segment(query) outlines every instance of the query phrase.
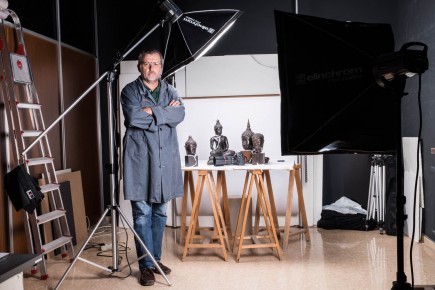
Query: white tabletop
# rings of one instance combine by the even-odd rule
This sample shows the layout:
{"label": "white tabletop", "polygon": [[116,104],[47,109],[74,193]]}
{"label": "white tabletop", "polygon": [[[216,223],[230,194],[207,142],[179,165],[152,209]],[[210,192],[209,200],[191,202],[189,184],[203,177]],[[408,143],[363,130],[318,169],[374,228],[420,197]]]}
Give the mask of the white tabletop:
{"label": "white tabletop", "polygon": [[215,171],[219,171],[242,170],[289,170],[293,169],[294,163],[286,161],[271,160],[266,164],[260,164],[254,165],[250,164],[240,165],[228,165],[220,166],[208,165],[206,160],[198,160],[198,166],[194,167],[190,167],[182,166],[182,171],[196,171],[200,170]]}

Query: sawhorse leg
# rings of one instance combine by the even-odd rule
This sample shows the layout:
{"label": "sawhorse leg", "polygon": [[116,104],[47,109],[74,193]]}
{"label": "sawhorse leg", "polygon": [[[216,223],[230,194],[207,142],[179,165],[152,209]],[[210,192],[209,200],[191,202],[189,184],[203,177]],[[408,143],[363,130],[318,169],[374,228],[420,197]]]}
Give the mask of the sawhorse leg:
{"label": "sawhorse leg", "polygon": [[283,250],[287,250],[288,245],[288,241],[290,233],[290,223],[293,197],[294,187],[296,183],[296,187],[298,196],[298,203],[303,225],[303,230],[294,234],[299,234],[304,233],[305,235],[306,241],[310,241],[310,236],[307,219],[306,210],[304,202],[303,192],[302,187],[302,183],[300,178],[300,174],[301,164],[295,164],[290,172],[289,177],[289,182],[287,199],[286,212],[284,233],[283,246]]}
{"label": "sawhorse leg", "polygon": [[182,199],[181,219],[179,243],[182,244],[184,243],[185,233],[186,222],[187,208],[187,201],[189,194],[191,198],[191,204],[193,205],[194,200],[195,192],[193,177],[193,171],[185,171],[184,174],[184,195]]}
{"label": "sawhorse leg", "polygon": [[[225,238],[227,246],[229,246],[228,235],[227,237],[226,228],[220,205],[218,202],[217,193],[212,173],[205,170],[199,170],[198,175],[198,181],[197,183],[190,221],[184,248],[182,260],[186,257],[188,248],[221,248],[223,252],[224,260],[227,260],[227,254],[224,239]],[[200,236],[195,236],[196,226],[204,184],[206,184],[209,195],[209,198],[212,206],[215,226],[216,227],[215,232],[217,232],[219,243],[217,244],[194,244],[194,238],[204,238]],[[222,229],[224,232],[224,237],[222,235]]]}
{"label": "sawhorse leg", "polygon": [[225,221],[225,223],[228,235],[230,240],[232,239],[232,230],[230,216],[228,199],[228,195],[227,188],[225,171],[218,171],[217,174],[217,185],[216,187],[218,196],[222,196],[223,200],[223,209]]}
{"label": "sawhorse leg", "polygon": [[[251,172],[247,172],[242,199],[236,231],[234,246],[234,248],[238,245],[237,261],[239,261],[242,249],[245,248],[276,248],[278,253],[278,258],[281,259],[281,253],[274,223],[274,220],[270,203],[270,198],[268,194],[264,183],[262,170],[252,170]],[[257,200],[258,208],[262,210],[270,243],[262,244],[259,240],[259,238],[264,238],[264,236],[260,236],[255,234],[250,237],[246,237],[253,239],[254,244],[250,245],[244,245],[246,223],[248,216],[249,209],[254,183],[256,184],[257,192],[258,196]],[[241,231],[239,233],[240,224],[242,223]],[[248,179],[249,181],[249,189],[247,190]],[[243,221],[240,220],[243,215]]]}

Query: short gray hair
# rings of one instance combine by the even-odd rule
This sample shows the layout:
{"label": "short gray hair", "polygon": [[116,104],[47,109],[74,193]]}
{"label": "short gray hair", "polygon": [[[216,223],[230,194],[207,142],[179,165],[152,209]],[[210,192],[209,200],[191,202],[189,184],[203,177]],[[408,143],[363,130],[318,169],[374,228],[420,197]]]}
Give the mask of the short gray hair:
{"label": "short gray hair", "polygon": [[157,49],[154,49],[150,50],[142,50],[139,55],[138,58],[138,64],[139,64],[143,63],[143,59],[145,55],[150,54],[158,54],[160,57],[160,61],[162,65],[164,61],[162,53],[158,50]]}

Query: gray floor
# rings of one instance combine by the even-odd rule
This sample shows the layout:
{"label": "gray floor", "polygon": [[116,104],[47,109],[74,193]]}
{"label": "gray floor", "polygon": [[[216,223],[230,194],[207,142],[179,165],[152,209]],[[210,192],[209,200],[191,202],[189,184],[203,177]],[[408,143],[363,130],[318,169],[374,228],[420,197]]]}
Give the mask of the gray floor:
{"label": "gray floor", "polygon": [[[182,289],[316,289],[391,289],[392,282],[396,280],[396,236],[381,235],[378,231],[361,232],[357,231],[310,229],[311,241],[307,243],[302,237],[296,236],[291,237],[288,250],[283,253],[281,261],[270,249],[244,250],[239,264],[231,252],[227,261],[222,260],[222,251],[214,249],[209,250],[199,249],[191,250],[185,259],[181,261],[183,246],[176,242],[178,229],[166,228],[162,262],[173,269],[168,278],[173,286],[168,286],[162,276],[158,275],[155,285],[147,288],[151,289],[155,288],[175,290]],[[130,271],[124,253],[122,251],[121,272],[117,272],[112,275],[108,272],[78,260],[61,285],[61,289],[144,289],[138,282],[139,277],[137,261],[131,264],[132,274],[126,278],[117,278],[111,276],[128,276]],[[435,246],[432,241],[415,244],[413,251],[415,285],[430,285],[435,285]],[[53,289],[69,265],[68,261],[55,258],[48,261],[48,280],[40,280],[38,275],[31,275],[29,270],[24,273],[25,290],[40,289]],[[97,256],[101,252],[96,248],[91,248],[84,251],[80,256],[105,267],[112,265],[112,258]],[[118,232],[120,242],[125,242],[128,235],[128,258],[131,262],[135,260],[135,253],[132,233],[127,235],[122,229]],[[409,264],[409,238],[405,238],[405,273],[411,283],[411,274]],[[100,231],[92,238],[91,243],[111,242],[110,231],[105,233]],[[101,254],[112,255],[112,250]],[[121,252],[125,247],[120,247]]]}

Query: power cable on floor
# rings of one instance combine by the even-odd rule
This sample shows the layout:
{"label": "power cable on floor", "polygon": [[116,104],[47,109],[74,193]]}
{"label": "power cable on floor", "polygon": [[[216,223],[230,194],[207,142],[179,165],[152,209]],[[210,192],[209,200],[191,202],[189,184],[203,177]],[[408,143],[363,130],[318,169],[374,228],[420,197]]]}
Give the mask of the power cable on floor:
{"label": "power cable on floor", "polygon": [[[125,232],[126,238],[125,246],[122,247],[126,248],[122,251],[126,254],[125,255],[127,264],[129,269],[129,273],[125,276],[120,276],[114,275],[114,273],[113,271],[110,275],[110,277],[119,278],[129,278],[127,277],[131,276],[132,272],[131,264],[128,258],[128,253],[131,249],[127,246],[128,244],[128,233],[126,229],[126,227],[124,223],[124,221],[122,218],[120,219]],[[120,263],[122,261],[119,261],[119,265]],[[121,255],[120,258],[122,258]]]}

